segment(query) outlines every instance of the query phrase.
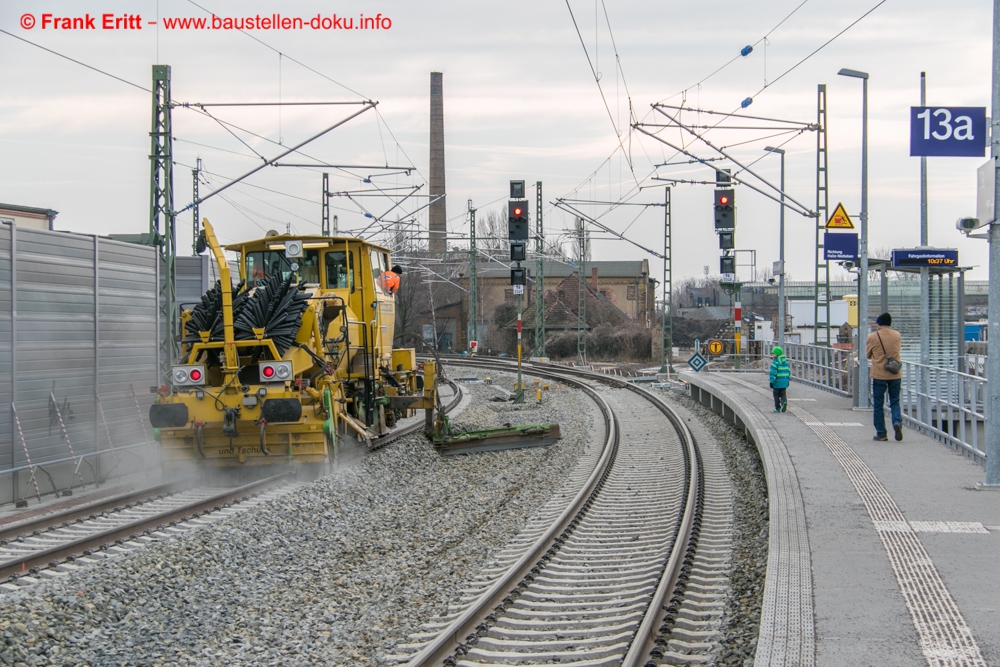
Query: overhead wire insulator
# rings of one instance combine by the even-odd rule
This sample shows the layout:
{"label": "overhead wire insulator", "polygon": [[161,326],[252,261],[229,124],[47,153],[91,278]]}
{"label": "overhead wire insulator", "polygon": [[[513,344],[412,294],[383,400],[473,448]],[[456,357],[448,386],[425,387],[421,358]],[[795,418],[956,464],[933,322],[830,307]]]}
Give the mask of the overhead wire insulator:
{"label": "overhead wire insulator", "polygon": [[749,45],[748,45],[744,47],[743,47],[740,52],[741,56],[745,57],[749,55],[753,50],[753,46]]}
{"label": "overhead wire insulator", "polygon": [[746,97],[740,104],[741,108],[746,108],[751,105],[753,101],[751,97]]}

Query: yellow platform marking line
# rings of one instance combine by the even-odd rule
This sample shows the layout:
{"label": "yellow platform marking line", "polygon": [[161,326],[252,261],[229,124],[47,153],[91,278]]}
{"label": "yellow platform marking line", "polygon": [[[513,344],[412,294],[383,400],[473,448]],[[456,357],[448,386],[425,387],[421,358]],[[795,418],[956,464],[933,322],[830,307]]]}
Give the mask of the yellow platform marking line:
{"label": "yellow platform marking line", "polygon": [[[930,667],[986,667],[985,661],[966,621],[912,527],[885,488],[856,452],[831,429],[806,410],[790,407],[790,411],[807,425],[824,443],[843,468],[865,506],[882,542],[917,633],[921,651]],[[770,398],[770,393],[751,383],[735,378],[728,379]],[[898,530],[905,525],[908,530]]]}

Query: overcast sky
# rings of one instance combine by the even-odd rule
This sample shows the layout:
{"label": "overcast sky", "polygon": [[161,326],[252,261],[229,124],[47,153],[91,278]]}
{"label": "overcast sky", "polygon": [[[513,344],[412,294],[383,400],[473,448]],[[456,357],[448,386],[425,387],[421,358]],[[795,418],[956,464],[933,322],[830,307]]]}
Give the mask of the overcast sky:
{"label": "overcast sky", "polygon": [[[226,242],[256,237],[269,228],[319,233],[321,172],[331,172],[331,190],[356,194],[332,200],[342,230],[360,231],[379,219],[408,218],[427,201],[430,71],[443,71],[449,231],[466,236],[468,200],[483,213],[504,206],[511,178],[543,183],[545,225],[551,237],[572,227],[572,217],[552,207],[557,198],[610,202],[661,203],[664,185],[650,176],[702,181],[715,178],[705,165],[654,166],[687,159],[663,143],[630,129],[630,120],[664,122],[649,106],[658,102],[730,114],[752,95],[746,114],[803,123],[817,121],[817,84],[827,84],[830,206],[840,201],[859,223],[862,89],[860,80],[836,76],[841,67],[869,72],[869,244],[873,251],[919,243],[919,158],[909,156],[909,107],[919,105],[920,71],[927,71],[928,105],[986,107],[990,112],[992,7],[984,0],[768,0],[474,2],[348,1],[2,0],[0,58],[0,202],[58,209],[57,229],[87,233],[140,233],[148,230],[151,97],[148,91],[153,63],[172,66],[172,99],[181,103],[378,101],[378,105],[305,147],[293,161],[415,168],[409,175],[392,169],[267,168],[201,206]],[[202,195],[286,149],[346,118],[361,106],[209,107],[210,114],[249,132],[226,127],[191,109],[174,109],[176,209],[191,202],[192,168],[200,157],[207,172]],[[986,279],[987,242],[965,239],[954,228],[957,217],[975,215],[977,158],[929,157],[930,245],[957,248],[973,279]],[[714,129],[705,137],[773,184],[779,183],[779,158],[762,150],[768,144],[786,149],[786,193],[810,209],[816,209],[816,133]],[[672,187],[674,278],[719,272],[710,184],[678,184]],[[744,186],[737,186],[737,247],[756,251],[757,267],[769,267],[778,255],[778,204]],[[212,16],[354,19],[378,16],[378,30],[168,30],[167,20]],[[579,208],[642,247],[663,251],[663,209],[582,204]],[[815,221],[787,212],[786,255],[791,279],[812,280]],[[595,260],[651,257],[637,246],[595,232]],[[702,158],[719,156],[709,146],[675,128],[660,136]],[[45,16],[94,18],[95,29],[57,30]],[[178,223],[178,250],[190,252],[191,218],[184,213]],[[684,122],[708,126],[719,118],[685,110]],[[104,14],[127,18],[121,30],[100,28]],[[397,194],[424,186],[402,204],[371,189]],[[414,217],[426,229],[426,210]]]}

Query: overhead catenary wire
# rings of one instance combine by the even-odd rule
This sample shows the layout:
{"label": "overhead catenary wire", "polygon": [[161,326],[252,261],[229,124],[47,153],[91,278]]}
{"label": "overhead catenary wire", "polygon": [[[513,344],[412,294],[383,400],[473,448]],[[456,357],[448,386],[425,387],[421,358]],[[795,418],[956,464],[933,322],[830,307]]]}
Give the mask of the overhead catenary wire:
{"label": "overhead catenary wire", "polygon": [[[600,94],[608,115],[616,134],[616,138],[623,154],[627,155],[621,137],[621,132],[613,115],[602,87],[600,83],[600,77],[591,58],[584,41],[574,14],[568,0],[565,0],[567,8],[585,54],[587,61],[599,90]],[[630,159],[628,159],[629,167],[634,179],[636,178],[634,172]],[[635,183],[638,184],[637,178]]]}
{"label": "overhead catenary wire", "polygon": [[[367,97],[348,86],[305,64],[291,56],[268,44],[255,36],[244,30],[240,29],[239,32],[254,40],[266,48],[273,51],[283,57],[288,59],[302,67],[353,94],[363,98]],[[207,13],[214,16],[214,12],[191,0],[188,0],[189,3]]]}
{"label": "overhead catenary wire", "polygon": [[[312,67],[292,56],[272,46],[259,38],[244,30],[238,31],[264,47],[274,52],[320,77],[363,99],[371,99],[343,83]],[[397,139],[377,107],[375,113],[395,143],[396,147],[411,164],[417,164],[409,156]],[[211,11],[192,0],[187,1],[210,15]],[[426,185],[426,180],[417,168],[415,171]],[[383,142],[383,153],[385,157],[384,142]],[[380,138],[381,136],[381,126],[379,126]]]}
{"label": "overhead catenary wire", "polygon": [[828,40],[819,47],[789,68],[771,82],[765,84],[754,96],[758,95],[765,90],[815,55],[835,40],[852,28],[858,23],[884,4],[888,0],[880,0],[877,4]]}
{"label": "overhead catenary wire", "polygon": [[[0,32],[42,50],[123,83],[149,94],[153,93],[150,89],[64,54],[9,32],[0,28]],[[207,117],[219,124],[245,133],[256,138],[284,148],[281,143],[225,120],[212,115],[200,108],[195,104],[180,102],[171,98],[170,103],[172,107],[191,111]],[[299,150],[292,151],[311,159],[317,159]],[[373,105],[378,103],[367,99],[364,103]],[[254,151],[257,157],[262,157]]]}
{"label": "overhead catenary wire", "polygon": [[[743,53],[738,53],[734,57],[705,77],[696,83],[662,100],[671,99],[692,89],[697,88],[736,61],[743,57]],[[783,18],[763,36],[751,45],[755,47],[763,42],[783,24],[810,0],[804,0]]]}
{"label": "overhead catenary wire", "polygon": [[[205,116],[220,125],[225,129],[244,146],[253,152],[255,159],[261,159],[265,165],[269,163],[264,157],[231,130],[234,129],[254,137],[272,144],[284,147],[281,142],[277,142],[267,137],[215,116],[199,106],[199,104],[183,103],[173,99],[169,103],[175,108],[186,109]],[[138,84],[72,57],[59,52],[47,47],[4,30],[0,28],[0,32],[35,47],[100,74],[125,84],[151,95],[151,89]],[[317,159],[299,150],[308,141],[300,144],[286,153],[282,156],[295,152],[319,163]],[[294,59],[295,58],[288,58],[298,64],[339,85],[343,86],[332,79]],[[362,111],[372,108],[378,103],[369,100],[365,100],[361,102],[352,102],[344,104],[362,104],[366,106]],[[251,35],[247,35],[269,48],[273,48]],[[347,169],[351,167],[346,165],[344,166],[336,167],[350,174]],[[175,212],[178,214],[185,211],[193,205],[189,205]],[[229,106],[231,103],[214,103],[213,106]],[[370,169],[379,169],[384,168],[379,166],[362,167]],[[218,149],[238,155],[241,155],[234,151],[226,151],[226,149]],[[365,178],[356,174],[351,174],[353,176],[360,179]],[[415,171],[419,175],[419,170],[413,168],[409,171]],[[386,124],[386,130],[391,131]],[[229,187],[232,183],[223,187],[224,188]],[[359,94],[355,91],[351,90],[352,93]],[[215,193],[211,193],[205,197],[210,196]],[[245,178],[248,174],[240,178]],[[236,102],[231,104],[235,106]]]}
{"label": "overhead catenary wire", "polygon": [[0,32],[14,38],[59,57],[84,67],[93,71],[150,94],[152,93],[151,89],[145,87],[86,63],[66,55],[0,28]]}
{"label": "overhead catenary wire", "polygon": [[[883,4],[886,0],[881,0],[855,20],[832,37],[819,47],[796,63],[770,82],[765,82],[764,86],[750,98],[756,97],[762,93],[768,88],[820,51],[860,22]],[[729,112],[704,112],[714,115],[720,115],[721,119],[713,125],[707,125],[703,127],[704,131],[700,133],[692,131],[691,132],[695,139],[700,140],[709,145],[704,135],[713,130],[721,127],[726,120],[732,117],[752,117],[738,113],[742,107],[737,107]],[[664,161],[667,162],[682,154],[687,155],[700,162],[704,162],[702,159],[687,152],[683,143],[678,147],[664,140],[658,136],[658,132],[653,133],[638,127],[639,123],[636,123],[636,129],[640,129],[646,135],[658,140],[663,144],[674,148],[675,153]],[[766,39],[803,6],[809,1],[805,0],[797,6],[766,34],[754,43],[755,46]],[[720,71],[726,66],[737,59],[742,56],[736,56],[728,63],[714,72],[694,86],[685,89],[678,94],[685,93],[693,87],[698,86],[712,76]],[[745,143],[750,143],[749,141],[730,145],[726,148]],[[755,141],[763,141],[770,137],[758,138]],[[660,179],[653,175],[653,180],[669,180],[667,179]],[[663,103],[661,102],[650,106],[654,108]],[[692,109],[688,110],[699,112],[702,110]],[[685,109],[686,107],[681,106],[676,108]],[[808,211],[807,207],[803,207],[804,210]]]}

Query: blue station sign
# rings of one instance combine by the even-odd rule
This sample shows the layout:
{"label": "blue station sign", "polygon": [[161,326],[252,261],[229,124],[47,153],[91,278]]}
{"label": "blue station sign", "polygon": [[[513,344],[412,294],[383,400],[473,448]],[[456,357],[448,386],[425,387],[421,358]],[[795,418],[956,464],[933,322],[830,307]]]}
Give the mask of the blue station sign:
{"label": "blue station sign", "polygon": [[859,235],[856,233],[838,233],[824,232],[824,259],[828,261],[856,261],[859,257]]}
{"label": "blue station sign", "polygon": [[917,248],[919,249],[893,249],[892,254],[892,267],[921,267],[958,268],[958,249]]}
{"label": "blue station sign", "polygon": [[982,157],[986,155],[987,140],[985,107],[911,107],[910,119],[911,121],[910,156],[959,156]]}

